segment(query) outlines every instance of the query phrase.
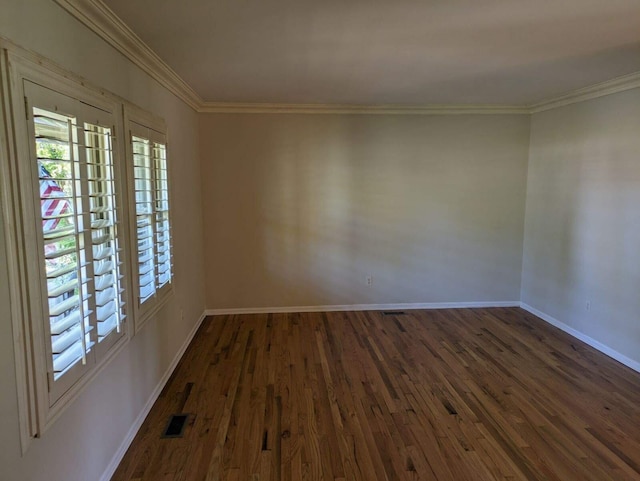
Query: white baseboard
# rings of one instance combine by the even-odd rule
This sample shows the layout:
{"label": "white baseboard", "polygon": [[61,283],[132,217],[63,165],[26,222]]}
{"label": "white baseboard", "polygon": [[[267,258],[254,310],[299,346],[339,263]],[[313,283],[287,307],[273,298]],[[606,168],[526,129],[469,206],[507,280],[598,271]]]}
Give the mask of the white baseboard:
{"label": "white baseboard", "polygon": [[632,359],[620,353],[564,323],[530,306],[525,303],[521,303],[520,307],[525,310],[554,326],[583,342],[587,344],[606,355],[614,359],[635,371],[640,372],[640,362]]}
{"label": "white baseboard", "polygon": [[187,337],[187,338],[177,353],[160,380],[141,411],[133,423],[127,434],[105,470],[100,478],[100,481],[109,481],[115,472],[147,416],[169,379],[194,337],[198,329],[208,314],[203,313],[200,318]]}
{"label": "white baseboard", "polygon": [[493,302],[457,302],[435,303],[410,303],[388,304],[364,304],[342,305],[300,306],[273,307],[243,308],[211,309],[205,311],[206,315],[252,314],[279,313],[308,312],[362,311],[399,310],[464,308],[516,307],[520,307],[520,301],[497,301]]}

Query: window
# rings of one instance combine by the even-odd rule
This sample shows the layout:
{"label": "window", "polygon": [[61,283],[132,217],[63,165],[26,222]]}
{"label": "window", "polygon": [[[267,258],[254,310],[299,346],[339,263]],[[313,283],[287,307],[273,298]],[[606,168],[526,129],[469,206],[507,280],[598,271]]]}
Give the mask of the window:
{"label": "window", "polygon": [[70,404],[92,378],[128,342],[132,305],[128,263],[129,238],[124,160],[122,103],[114,96],[89,86],[41,58],[13,47],[0,52],[0,94],[4,108],[0,112],[0,195],[2,199],[8,271],[22,448],[24,453],[32,438],[41,435]]}
{"label": "window", "polygon": [[137,329],[171,296],[173,280],[167,152],[163,121],[100,89],[95,88],[40,57],[13,46],[0,52],[0,97],[5,108],[0,109],[0,194],[6,245],[13,332],[22,448],[25,453],[32,438],[42,435],[100,369],[126,344],[134,320]]}
{"label": "window", "polygon": [[30,274],[40,282],[42,332],[45,338],[46,366],[49,406],[53,406],[83,375],[99,362],[125,333],[124,267],[121,258],[123,236],[118,211],[120,200],[117,193],[114,165],[113,114],[25,80],[24,91],[28,109],[29,159],[22,167],[33,183],[34,235],[39,248],[32,255],[38,257],[38,269]]}
{"label": "window", "polygon": [[129,171],[133,182],[133,198],[135,217],[132,231],[135,235],[134,244],[138,252],[133,267],[137,275],[137,304],[136,329],[140,328],[146,318],[160,307],[171,291],[173,274],[172,265],[171,228],[170,223],[167,151],[165,136],[158,131],[147,127],[136,121],[129,120],[131,163]]}

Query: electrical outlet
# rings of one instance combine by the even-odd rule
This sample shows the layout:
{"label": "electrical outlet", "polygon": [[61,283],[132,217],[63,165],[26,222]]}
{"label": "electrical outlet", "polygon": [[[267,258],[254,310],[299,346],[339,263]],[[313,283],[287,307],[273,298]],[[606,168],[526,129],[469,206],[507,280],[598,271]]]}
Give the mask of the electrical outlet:
{"label": "electrical outlet", "polygon": [[373,283],[373,277],[371,275],[367,275],[365,279],[366,285],[370,287]]}
{"label": "electrical outlet", "polygon": [[589,311],[590,311],[591,307],[591,301],[589,300],[587,300],[585,306],[586,310]]}

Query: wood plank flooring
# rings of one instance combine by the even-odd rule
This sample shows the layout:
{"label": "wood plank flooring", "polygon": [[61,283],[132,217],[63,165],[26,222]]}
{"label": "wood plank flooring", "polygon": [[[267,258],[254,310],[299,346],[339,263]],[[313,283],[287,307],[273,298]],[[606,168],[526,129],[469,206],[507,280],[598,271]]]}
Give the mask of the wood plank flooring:
{"label": "wood plank flooring", "polygon": [[[378,312],[349,312],[219,316],[207,318],[116,471],[112,481],[323,480],[544,481],[640,481],[640,375],[518,308],[485,309],[408,311],[403,315]],[[183,438],[160,439],[170,413],[192,413]]]}

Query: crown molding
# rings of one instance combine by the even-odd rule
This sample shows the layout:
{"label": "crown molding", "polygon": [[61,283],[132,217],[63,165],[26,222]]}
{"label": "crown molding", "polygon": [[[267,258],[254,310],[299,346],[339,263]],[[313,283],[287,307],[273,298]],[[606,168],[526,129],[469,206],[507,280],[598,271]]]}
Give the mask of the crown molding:
{"label": "crown molding", "polygon": [[297,104],[275,103],[236,103],[204,102],[198,111],[202,113],[277,113],[300,114],[382,114],[387,115],[391,114],[398,115],[448,115],[481,114],[491,115],[502,114],[513,114],[524,115],[529,114],[529,109],[525,106],[497,105],[427,105],[423,106],[407,105],[361,105],[339,104]]}
{"label": "crown molding", "polygon": [[568,92],[560,96],[543,101],[529,106],[529,111],[533,114],[589,100],[621,92],[640,87],[640,71],[596,84]]}
{"label": "crown molding", "polygon": [[192,108],[197,111],[203,103],[202,98],[170,67],[145,43],[107,6],[100,0],[56,0],[54,1],[75,17],[82,23],[121,53],[175,95]]}
{"label": "crown molding", "polygon": [[312,104],[246,103],[205,102],[194,89],[190,86],[147,45],[107,6],[100,0],[56,0],[54,1],[174,94],[199,113],[274,113],[309,114],[344,114],[449,115],[477,114],[494,115],[524,115],[537,113],[640,87],[640,72],[634,73],[586,87],[568,92],[562,95],[528,105],[370,105]]}

